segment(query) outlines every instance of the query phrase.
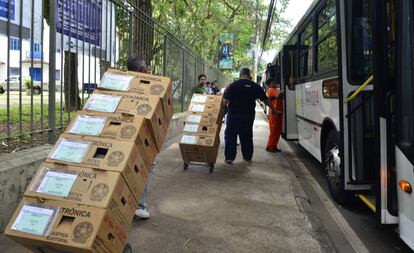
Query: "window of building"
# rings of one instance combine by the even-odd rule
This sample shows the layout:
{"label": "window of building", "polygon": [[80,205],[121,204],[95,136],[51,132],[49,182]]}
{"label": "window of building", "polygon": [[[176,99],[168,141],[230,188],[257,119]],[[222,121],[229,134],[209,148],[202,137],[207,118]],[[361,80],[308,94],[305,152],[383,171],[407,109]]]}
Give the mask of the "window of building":
{"label": "window of building", "polygon": [[299,62],[300,60],[299,73],[301,78],[309,77],[312,73],[313,59],[312,47],[313,43],[313,22],[309,22],[306,27],[303,31],[300,36],[300,55]]}
{"label": "window of building", "polygon": [[10,75],[13,76],[11,75],[15,76],[19,76],[20,74],[20,68],[14,67],[10,67]]}
{"label": "window of building", "polygon": [[20,42],[19,38],[10,37],[10,50],[20,50]]}
{"label": "window of building", "polygon": [[321,73],[331,71],[337,69],[338,61],[338,52],[336,30],[336,9],[334,0],[328,0],[326,4],[320,11],[317,18],[318,26],[318,31],[317,35],[318,41],[316,44],[317,65],[316,68],[317,72]]}
{"label": "window of building", "polygon": [[348,78],[349,82],[356,85],[360,85],[368,79],[368,77],[372,75],[372,62],[373,54],[372,31],[372,25],[370,17],[371,7],[368,0],[351,0],[347,2],[347,19],[348,32],[347,36],[348,42],[347,44],[349,53],[347,54],[348,62]]}
{"label": "window of building", "polygon": [[61,71],[59,70],[55,70],[55,75],[56,81],[60,81],[61,79]]}
{"label": "window of building", "polygon": [[33,46],[33,51],[38,52],[40,52],[40,44],[38,43],[34,43]]}

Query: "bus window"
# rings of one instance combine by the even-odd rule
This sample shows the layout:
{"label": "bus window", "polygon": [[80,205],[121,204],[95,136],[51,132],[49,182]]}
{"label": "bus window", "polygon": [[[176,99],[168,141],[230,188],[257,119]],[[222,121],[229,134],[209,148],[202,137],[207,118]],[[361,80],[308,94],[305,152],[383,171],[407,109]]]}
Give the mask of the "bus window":
{"label": "bus window", "polygon": [[313,56],[312,52],[313,32],[313,22],[309,22],[304,31],[301,33],[300,38],[300,67],[299,65],[300,73],[300,77],[303,78],[310,76],[312,73],[312,66]]}
{"label": "bus window", "polygon": [[328,0],[326,4],[320,11],[317,18],[318,26],[318,31],[317,35],[318,37],[316,45],[316,54],[317,64],[316,68],[319,73],[335,70],[337,70],[338,58],[337,40],[336,33],[336,9],[334,0]]}
{"label": "bus window", "polygon": [[[407,54],[402,55],[404,61],[402,65],[402,81],[400,85],[400,89],[399,93],[400,97],[400,120],[399,143],[402,149],[403,149],[409,153],[414,154],[414,73],[413,69],[414,59],[414,49],[413,51],[414,43],[413,37],[414,33],[414,22],[410,16],[407,36],[406,37],[406,43],[408,51]],[[411,6],[413,7],[414,3],[410,2]],[[412,11],[411,7],[410,10]]]}
{"label": "bus window", "polygon": [[348,79],[351,84],[360,85],[368,79],[368,77],[372,75],[372,58],[373,54],[372,35],[372,27],[370,17],[371,8],[370,10],[369,0],[351,0],[347,2],[347,25],[348,51],[347,55],[348,61]]}

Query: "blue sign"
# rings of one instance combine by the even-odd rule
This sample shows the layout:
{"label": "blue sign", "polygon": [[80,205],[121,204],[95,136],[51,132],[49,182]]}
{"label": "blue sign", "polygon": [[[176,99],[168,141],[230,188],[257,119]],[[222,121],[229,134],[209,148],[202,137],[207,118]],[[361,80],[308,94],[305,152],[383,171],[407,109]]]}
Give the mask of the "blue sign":
{"label": "blue sign", "polygon": [[15,18],[15,4],[14,0],[0,0],[0,17],[8,18],[9,14],[9,1],[10,3],[10,20],[14,20]]}
{"label": "blue sign", "polygon": [[59,0],[57,7],[58,18],[57,19],[57,32],[69,36],[74,39],[77,39],[100,47],[100,40],[102,31],[101,26],[102,5],[101,1],[85,0]]}

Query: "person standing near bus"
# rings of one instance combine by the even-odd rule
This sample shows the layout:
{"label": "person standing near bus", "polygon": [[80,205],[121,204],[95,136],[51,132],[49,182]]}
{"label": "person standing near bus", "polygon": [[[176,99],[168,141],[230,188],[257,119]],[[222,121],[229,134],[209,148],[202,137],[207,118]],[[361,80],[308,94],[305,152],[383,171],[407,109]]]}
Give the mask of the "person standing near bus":
{"label": "person standing near bus", "polygon": [[202,74],[201,73],[198,77],[198,84],[195,85],[192,89],[192,94],[205,94],[206,92],[205,86],[206,84],[207,79],[206,75]]}
{"label": "person standing near bus", "polygon": [[[140,201],[139,200],[138,209],[135,211],[135,215],[141,218],[146,219],[150,218],[150,214],[148,210],[147,209],[147,200],[148,190],[152,181],[152,179],[156,169],[156,163],[154,162],[151,167],[151,168],[145,188]],[[149,73],[150,71],[149,66],[147,66],[145,61],[141,58],[136,56],[137,57],[132,57],[128,59],[127,63],[127,67],[129,71],[132,71],[144,73]]]}
{"label": "person standing near bus", "polygon": [[251,80],[250,68],[243,67],[240,72],[240,79],[232,83],[226,90],[223,96],[223,106],[228,106],[228,110],[225,134],[225,163],[232,164],[236,157],[237,149],[237,136],[239,136],[242,154],[244,160],[250,162],[253,155],[253,126],[255,115],[256,99],[259,99],[265,103],[272,111],[276,112],[276,110],[271,103],[263,89],[257,84]]}
{"label": "person standing near bus", "polygon": [[267,95],[272,104],[276,109],[276,113],[268,112],[268,120],[270,133],[267,144],[266,151],[271,152],[277,153],[282,151],[279,149],[278,144],[282,130],[283,112],[283,101],[282,96],[283,92],[278,88],[277,89],[275,81],[272,77],[266,81],[266,85],[268,86]]}

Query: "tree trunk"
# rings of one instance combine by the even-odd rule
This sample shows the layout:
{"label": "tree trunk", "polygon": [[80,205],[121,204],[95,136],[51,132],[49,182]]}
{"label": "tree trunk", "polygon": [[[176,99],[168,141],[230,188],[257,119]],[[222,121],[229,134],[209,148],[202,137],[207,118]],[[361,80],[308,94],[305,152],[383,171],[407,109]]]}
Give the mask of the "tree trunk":
{"label": "tree trunk", "polygon": [[254,44],[252,52],[252,72],[253,76],[252,77],[254,81],[257,81],[257,75],[259,60],[259,47],[260,29],[260,25],[259,6],[259,2],[260,1],[256,0],[255,17],[255,29]]}
{"label": "tree trunk", "polygon": [[80,109],[80,103],[79,90],[77,80],[77,66],[78,66],[76,53],[68,52],[70,51],[64,51],[64,87],[65,107],[65,111],[68,112],[75,111]]}
{"label": "tree trunk", "polygon": [[153,47],[154,35],[152,27],[152,19],[146,17],[152,17],[152,5],[151,0],[136,0],[135,4],[141,11],[137,9],[133,10],[135,15],[132,24],[133,25],[132,30],[132,41],[129,43],[132,43],[132,55],[142,57],[149,65],[153,57]]}

